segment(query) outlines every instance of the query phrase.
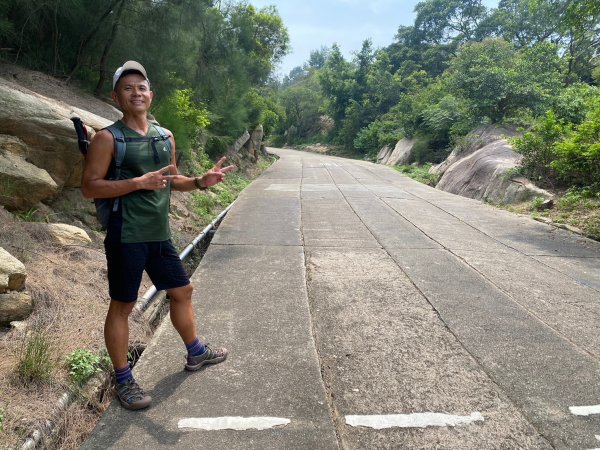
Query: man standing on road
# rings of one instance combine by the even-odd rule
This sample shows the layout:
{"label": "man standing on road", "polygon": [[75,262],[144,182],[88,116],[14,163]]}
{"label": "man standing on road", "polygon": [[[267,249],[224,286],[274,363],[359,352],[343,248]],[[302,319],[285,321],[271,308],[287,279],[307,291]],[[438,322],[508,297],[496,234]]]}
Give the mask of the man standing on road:
{"label": "man standing on road", "polygon": [[222,181],[226,172],[234,170],[234,166],[223,167],[224,157],[210,170],[200,177],[187,177],[179,174],[176,166],[175,141],[171,133],[165,129],[170,145],[160,140],[161,134],[148,120],[147,116],[153,97],[146,71],[142,65],[134,61],[128,61],[114,73],[112,97],[122,110],[123,118],[116,123],[123,133],[127,142],[119,180],[106,179],[114,160],[115,146],[113,135],[105,129],[98,132],[90,144],[82,180],[82,192],[86,198],[118,198],[119,209],[111,214],[105,241],[110,296],[111,300],[104,326],[105,343],[115,371],[117,395],[124,408],[135,410],[149,406],[151,399],[134,380],[127,359],[129,334],[128,319],[136,301],[144,269],[158,290],[166,290],[170,298],[170,316],[173,325],[181,337],[188,351],[185,369],[192,371],[200,369],[203,365],[219,363],[227,358],[227,349],[213,349],[200,341],[197,335],[192,300],[193,288],[170,238],[169,213],[170,190],[189,191],[210,187]]}

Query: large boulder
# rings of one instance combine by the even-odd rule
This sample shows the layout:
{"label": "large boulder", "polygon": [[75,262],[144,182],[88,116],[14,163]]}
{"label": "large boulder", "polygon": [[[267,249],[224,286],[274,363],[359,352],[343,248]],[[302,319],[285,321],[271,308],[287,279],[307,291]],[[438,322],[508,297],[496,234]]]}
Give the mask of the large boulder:
{"label": "large boulder", "polygon": [[394,149],[384,164],[389,165],[401,165],[408,164],[411,159],[411,154],[415,143],[415,139],[404,138],[399,141],[395,145]]}
{"label": "large boulder", "polygon": [[86,245],[92,242],[86,231],[78,227],[72,225],[56,223],[49,224],[45,224],[49,234],[54,241],[55,242],[60,245]]}
{"label": "large boulder", "polygon": [[500,204],[507,204],[525,201],[540,196],[546,198],[552,198],[551,194],[535,186],[524,178],[511,176],[511,170],[517,167],[522,157],[515,152],[505,139],[500,139],[492,142],[466,156],[456,159],[444,170],[443,175],[436,186],[437,189],[475,199],[488,201]]}
{"label": "large boulder", "polygon": [[[10,209],[18,209],[23,210],[31,207],[40,201],[54,196],[58,191],[58,185],[50,176],[46,170],[41,169],[25,160],[5,147],[4,143],[14,144],[17,139],[15,138],[4,139],[6,136],[0,136],[0,203]],[[15,146],[17,148],[23,147]]]}
{"label": "large boulder", "polygon": [[90,135],[94,131],[109,125],[111,121],[86,111],[71,106],[65,103],[45,97],[0,77],[0,134],[9,135],[19,139],[25,147],[27,162],[47,172],[61,190],[63,186],[79,187],[82,171],[83,161],[78,149],[76,135],[70,117],[79,116],[89,127]]}
{"label": "large boulder", "polygon": [[22,262],[17,259],[4,249],[5,248],[0,247],[0,293],[4,293],[8,291],[23,290],[27,274],[26,273],[25,267]]}
{"label": "large boulder", "polygon": [[386,164],[393,151],[393,147],[391,145],[387,144],[386,145],[382,147],[379,151],[377,155],[376,162],[380,164]]}
{"label": "large boulder", "polygon": [[248,140],[245,145],[245,147],[249,156],[252,160],[256,160],[258,153],[260,150],[262,142],[264,135],[264,130],[262,125],[258,125],[252,132]]}
{"label": "large boulder", "polygon": [[248,131],[246,129],[243,134],[235,141],[231,149],[232,153],[236,154],[248,141],[250,139],[250,135]]}
{"label": "large boulder", "polygon": [[12,322],[22,320],[28,317],[31,313],[33,309],[33,301],[29,294],[22,292],[12,292],[10,293],[6,293],[0,294],[0,326],[6,326]]}
{"label": "large boulder", "polygon": [[466,157],[481,148],[493,142],[504,139],[517,136],[518,134],[515,130],[494,126],[496,125],[489,125],[480,127],[472,131],[466,136],[462,140],[453,150],[449,156],[441,163],[430,168],[429,173],[442,175],[449,167],[459,160]]}

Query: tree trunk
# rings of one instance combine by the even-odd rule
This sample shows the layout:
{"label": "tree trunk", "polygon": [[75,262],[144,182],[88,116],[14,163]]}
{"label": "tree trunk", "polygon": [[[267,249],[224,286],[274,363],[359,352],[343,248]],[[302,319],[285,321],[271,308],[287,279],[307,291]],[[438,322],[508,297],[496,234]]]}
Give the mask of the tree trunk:
{"label": "tree trunk", "polygon": [[92,40],[96,35],[100,29],[105,20],[108,18],[115,7],[121,0],[114,0],[96,23],[92,30],[88,34],[83,40],[78,51],[75,64],[71,69],[69,73],[67,78],[67,82],[69,82],[81,65],[82,56],[86,51],[88,46]]}
{"label": "tree trunk", "polygon": [[116,36],[120,20],[124,7],[126,0],[122,0],[118,8],[115,19],[113,25],[112,31],[109,38],[106,43],[100,62],[99,75],[99,80],[94,92],[98,97],[102,92],[102,90],[107,77],[106,62],[109,53]]}

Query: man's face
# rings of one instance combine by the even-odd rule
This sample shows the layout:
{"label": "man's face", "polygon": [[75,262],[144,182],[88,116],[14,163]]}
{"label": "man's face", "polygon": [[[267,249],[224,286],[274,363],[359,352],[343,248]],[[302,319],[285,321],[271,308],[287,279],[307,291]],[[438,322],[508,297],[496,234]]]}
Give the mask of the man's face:
{"label": "man's face", "polygon": [[153,93],[150,89],[148,81],[140,74],[133,73],[124,76],[119,79],[112,94],[113,100],[118,103],[124,113],[146,112],[150,107],[153,97]]}

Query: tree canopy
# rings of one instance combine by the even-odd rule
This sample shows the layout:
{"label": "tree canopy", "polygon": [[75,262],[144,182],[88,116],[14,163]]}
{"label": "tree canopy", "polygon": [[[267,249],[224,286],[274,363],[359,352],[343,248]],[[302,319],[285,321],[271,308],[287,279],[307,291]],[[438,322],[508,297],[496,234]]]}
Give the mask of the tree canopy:
{"label": "tree canopy", "polygon": [[[552,116],[579,135],[551,133],[554,158],[560,156],[562,161],[539,159],[537,173],[554,173],[556,178],[567,179],[565,167],[574,164],[578,149],[591,158],[596,158],[595,148],[590,142],[597,130],[588,123],[598,117],[589,111],[590,99],[597,91],[586,90],[580,86],[592,87],[600,82],[600,3],[596,0],[500,0],[497,8],[486,8],[480,0],[424,0],[416,5],[414,24],[400,26],[393,42],[386,47],[375,49],[367,38],[352,59],[346,59],[337,45],[315,51],[304,66],[296,68],[277,88],[281,99],[287,102],[292,92],[297,104],[309,98],[310,107],[296,109],[278,129],[281,138],[291,126],[295,129],[294,142],[324,139],[313,134],[318,127],[309,125],[328,116],[334,121],[327,139],[372,159],[382,146],[392,144],[404,136],[418,139],[416,162],[437,162],[448,154],[452,145],[476,126],[493,123],[509,127],[532,127],[543,131],[548,125],[547,111],[556,111]],[[579,164],[588,170],[585,175],[569,178],[578,182],[589,182],[589,171],[597,162]],[[545,142],[542,136],[536,142]]]}
{"label": "tree canopy", "polygon": [[109,95],[113,71],[125,61],[131,59],[141,61],[146,68],[157,96],[156,108],[167,122],[176,121],[176,112],[161,106],[161,101],[171,106],[182,105],[181,98],[186,98],[190,107],[206,112],[207,121],[195,124],[205,131],[209,147],[219,151],[252,124],[255,105],[247,106],[246,96],[267,84],[274,67],[288,51],[289,41],[288,33],[275,7],[256,8],[244,1],[185,0],[99,0],[92,2],[77,0],[0,0],[0,43],[2,59],[51,74],[71,82],[75,81],[94,90],[97,95]]}

